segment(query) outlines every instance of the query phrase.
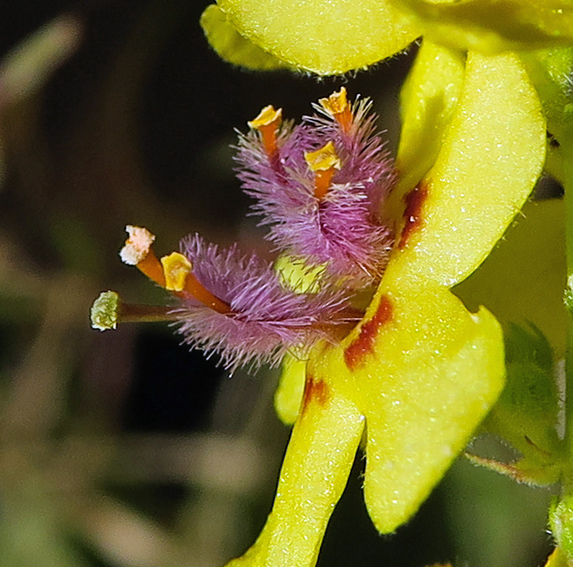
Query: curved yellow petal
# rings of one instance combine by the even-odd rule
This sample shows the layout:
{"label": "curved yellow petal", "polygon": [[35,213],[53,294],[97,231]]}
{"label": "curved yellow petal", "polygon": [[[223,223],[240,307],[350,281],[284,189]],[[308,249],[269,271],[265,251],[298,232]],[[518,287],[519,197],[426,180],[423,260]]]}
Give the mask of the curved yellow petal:
{"label": "curved yellow petal", "polygon": [[396,166],[399,176],[399,194],[405,189],[412,189],[428,171],[434,163],[439,151],[444,133],[451,120],[460,95],[464,75],[465,57],[459,52],[424,40],[416,57],[414,64],[404,85],[401,93],[402,125],[396,161]]}
{"label": "curved yellow petal", "polygon": [[322,540],[329,518],[346,484],[362,434],[364,419],[355,405],[337,391],[329,377],[320,378],[308,376],[301,414],[295,425],[283,464],[276,497],[272,511],[262,532],[253,547],[243,556],[230,562],[226,567],[311,567],[315,565]]}
{"label": "curved yellow petal", "polygon": [[291,67],[287,64],[256,45],[240,34],[228,20],[224,12],[216,5],[212,4],[207,7],[201,16],[200,24],[210,45],[221,58],[230,63],[254,70],[272,70]]}
{"label": "curved yellow petal", "polygon": [[424,281],[451,286],[463,280],[478,267],[499,239],[529,195],[542,170],[545,152],[545,125],[538,98],[519,59],[511,54],[488,56],[469,53],[462,93],[455,113],[434,166],[416,189],[406,195],[405,223],[398,248],[390,261],[385,277],[387,284],[397,288],[404,285],[423,285]]}
{"label": "curved yellow petal", "polygon": [[218,4],[239,32],[257,45],[293,66],[323,75],[339,74],[373,64],[402,50],[419,35],[419,31],[386,0],[307,0],[303,2],[296,0],[219,0]]}
{"label": "curved yellow petal", "polygon": [[383,533],[390,533],[412,516],[466,443],[501,391],[504,380],[504,354],[501,328],[493,316],[483,308],[476,314],[470,314],[457,297],[440,285],[414,290],[389,289],[383,283],[363,323],[337,348],[328,348],[311,359],[308,370],[315,376],[332,376],[338,390],[352,400],[366,417],[367,430],[365,496],[369,512],[378,530]]}
{"label": "curved yellow petal", "polygon": [[472,49],[487,53],[496,53],[506,50],[538,49],[547,47],[571,44],[573,40],[573,3],[568,0],[393,0],[395,5],[409,14],[424,30],[424,34],[436,41],[465,49]]}

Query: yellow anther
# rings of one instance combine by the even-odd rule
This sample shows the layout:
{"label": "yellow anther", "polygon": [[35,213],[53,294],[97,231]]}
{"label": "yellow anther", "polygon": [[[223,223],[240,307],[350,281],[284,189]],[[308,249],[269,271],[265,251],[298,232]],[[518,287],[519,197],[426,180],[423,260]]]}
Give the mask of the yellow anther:
{"label": "yellow anther", "polygon": [[161,262],[164,272],[165,284],[165,288],[170,291],[181,297],[192,297],[212,309],[220,313],[228,314],[231,310],[229,305],[217,297],[202,284],[199,281],[192,272],[193,266],[186,256],[176,252],[174,252],[169,255],[161,258]]}
{"label": "yellow anther", "polygon": [[275,110],[272,105],[268,105],[262,109],[257,117],[253,120],[247,123],[249,127],[255,129],[259,130],[263,127],[272,125],[274,123],[277,127],[280,125],[282,117],[282,109]]}
{"label": "yellow anther", "polygon": [[318,200],[324,198],[330,186],[330,183],[335,171],[341,169],[341,161],[336,153],[333,142],[328,142],[325,146],[314,152],[305,153],[305,159],[310,169],[315,172],[315,196]]}
{"label": "yellow anther", "polygon": [[267,154],[270,157],[274,156],[278,150],[277,143],[277,135],[282,119],[282,109],[275,110],[273,106],[270,105],[263,108],[257,117],[253,120],[248,122],[249,127],[258,130],[261,134],[264,147]]}
{"label": "yellow anther", "polygon": [[349,129],[352,123],[352,113],[351,106],[348,102],[347,97],[347,92],[345,87],[341,87],[340,91],[332,93],[328,98],[319,99],[319,103],[327,113],[337,120],[344,132],[348,132]]}
{"label": "yellow anther", "polygon": [[169,255],[161,257],[161,262],[163,269],[165,281],[165,289],[171,291],[180,292],[184,290],[187,276],[192,271],[192,265],[185,256],[176,252],[174,252]]}
{"label": "yellow anther", "polygon": [[347,93],[345,87],[341,87],[340,91],[332,93],[328,98],[323,98],[319,99],[319,103],[332,117],[344,111],[348,108]]}
{"label": "yellow anther", "polygon": [[313,171],[326,171],[330,169],[341,169],[341,162],[336,152],[333,142],[331,141],[317,151],[305,153],[305,159],[309,167]]}

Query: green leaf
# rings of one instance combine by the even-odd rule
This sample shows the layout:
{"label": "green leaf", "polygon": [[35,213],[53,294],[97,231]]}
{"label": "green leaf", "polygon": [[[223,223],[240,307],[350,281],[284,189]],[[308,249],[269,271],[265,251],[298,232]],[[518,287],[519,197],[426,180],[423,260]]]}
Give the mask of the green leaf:
{"label": "green leaf", "polygon": [[554,372],[552,351],[548,341],[539,330],[533,326],[525,327],[511,324],[505,331],[506,365],[507,372],[506,385],[501,396],[489,415],[484,425],[486,429],[499,435],[514,446],[530,461],[541,464],[558,460],[561,446],[557,431],[560,400]]}
{"label": "green leaf", "polygon": [[549,512],[549,523],[552,534],[556,541],[559,548],[567,560],[562,563],[569,565],[573,557],[573,494],[566,494],[562,500],[554,503]]}
{"label": "green leaf", "polygon": [[573,48],[562,48],[525,52],[521,56],[530,77],[539,94],[547,120],[548,138],[548,158],[546,164],[546,170],[562,183],[564,182],[563,149],[570,152],[573,144],[573,94],[571,90],[571,75],[573,71]]}

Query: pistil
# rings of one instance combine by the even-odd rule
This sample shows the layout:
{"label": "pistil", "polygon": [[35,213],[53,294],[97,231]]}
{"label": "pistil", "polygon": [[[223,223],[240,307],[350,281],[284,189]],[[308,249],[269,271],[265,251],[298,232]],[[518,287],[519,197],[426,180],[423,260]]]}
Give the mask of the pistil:
{"label": "pistil", "polygon": [[111,291],[102,292],[94,302],[90,311],[92,327],[102,331],[116,328],[118,323],[141,322],[172,321],[176,319],[171,309],[165,306],[127,304],[122,301],[118,293],[110,290]]}

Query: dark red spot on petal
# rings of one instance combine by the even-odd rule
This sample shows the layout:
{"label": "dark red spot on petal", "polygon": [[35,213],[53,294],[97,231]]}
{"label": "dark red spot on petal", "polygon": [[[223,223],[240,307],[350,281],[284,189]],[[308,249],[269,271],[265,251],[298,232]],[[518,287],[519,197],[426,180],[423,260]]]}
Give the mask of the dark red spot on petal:
{"label": "dark red spot on petal", "polygon": [[420,226],[422,221],[421,214],[422,207],[428,195],[428,187],[424,184],[421,183],[404,196],[405,206],[404,215],[404,227],[402,231],[399,246],[400,249],[404,248],[411,234]]}
{"label": "dark red spot on petal", "polygon": [[359,365],[363,363],[365,356],[371,354],[373,350],[376,337],[380,328],[392,318],[392,305],[391,301],[387,296],[383,296],[380,301],[377,311],[371,319],[362,325],[359,336],[345,349],[344,356],[346,364],[350,370],[355,370]]}
{"label": "dark red spot on petal", "polygon": [[321,406],[325,406],[328,402],[330,395],[328,384],[321,380],[315,380],[313,376],[309,375],[308,374],[306,382],[302,407],[302,413],[303,415],[311,402],[317,403]]}

